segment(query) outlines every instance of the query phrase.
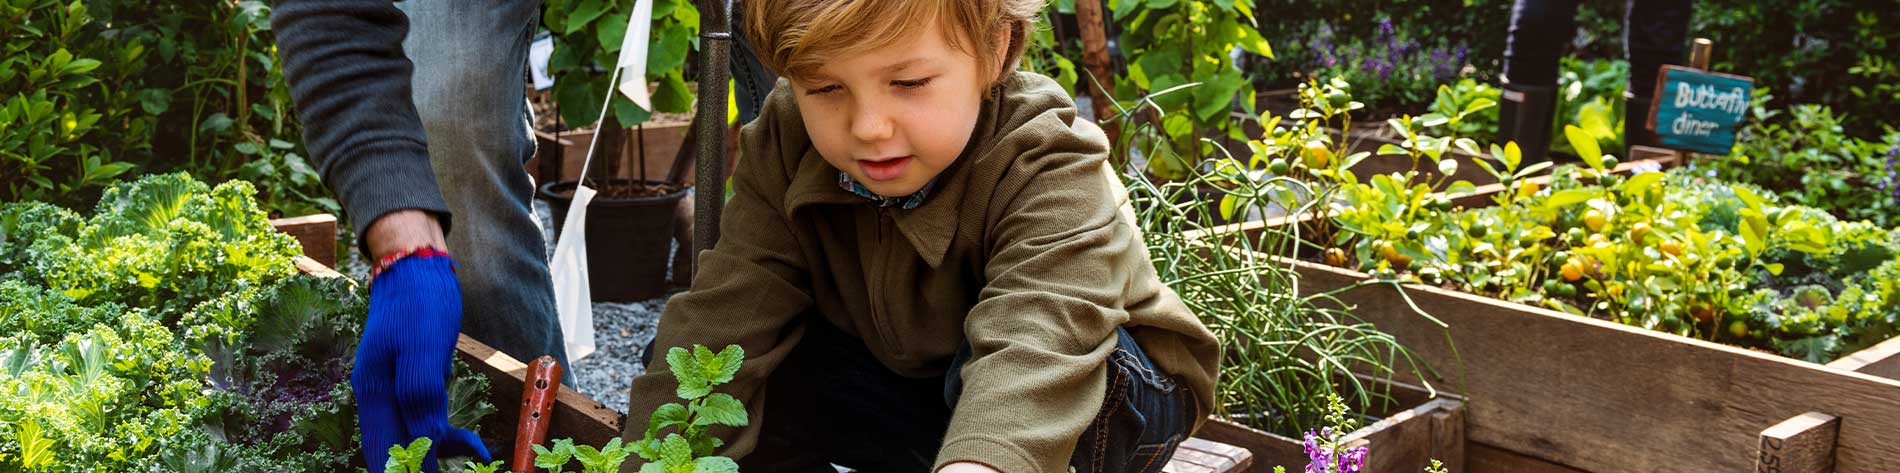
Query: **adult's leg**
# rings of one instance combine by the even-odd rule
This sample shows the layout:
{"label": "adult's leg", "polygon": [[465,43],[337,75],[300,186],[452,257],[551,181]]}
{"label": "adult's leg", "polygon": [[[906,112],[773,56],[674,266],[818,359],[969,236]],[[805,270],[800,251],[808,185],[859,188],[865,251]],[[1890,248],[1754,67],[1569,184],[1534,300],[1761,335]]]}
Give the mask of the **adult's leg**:
{"label": "adult's leg", "polygon": [[1656,136],[1645,127],[1654,93],[1655,80],[1662,64],[1683,64],[1687,31],[1692,13],[1692,0],[1629,0],[1625,19],[1624,40],[1626,47],[1626,56],[1630,64],[1630,75],[1626,91],[1625,126],[1625,143],[1630,146],[1656,144]]}
{"label": "adult's leg", "polygon": [[1528,162],[1545,161],[1553,127],[1552,122],[1555,112],[1558,65],[1565,46],[1575,36],[1577,0],[1518,0],[1515,4],[1508,34],[1504,65],[1503,90],[1501,96],[1499,141],[1516,141]]}
{"label": "adult's leg", "polygon": [[[535,148],[528,131],[524,76],[527,52],[539,17],[540,0],[409,0],[397,3],[410,18],[411,31],[403,46],[414,64],[414,101],[425,127],[432,164],[455,221],[448,237],[449,249],[457,258],[464,303],[463,332],[522,361],[549,354],[566,365],[565,351],[556,313],[542,233],[532,211],[533,183],[523,167]],[[572,384],[571,368],[563,382]]]}

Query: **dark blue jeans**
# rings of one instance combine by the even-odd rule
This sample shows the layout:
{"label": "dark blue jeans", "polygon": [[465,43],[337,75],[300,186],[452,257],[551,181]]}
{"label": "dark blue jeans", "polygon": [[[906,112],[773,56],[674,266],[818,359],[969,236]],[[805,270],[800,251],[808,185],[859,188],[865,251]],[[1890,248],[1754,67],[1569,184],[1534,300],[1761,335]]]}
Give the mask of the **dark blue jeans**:
{"label": "dark blue jeans", "polygon": [[[1535,86],[1553,86],[1557,84],[1560,60],[1565,48],[1575,37],[1578,0],[1517,0],[1514,5],[1504,64],[1504,74],[1512,83]],[[1653,94],[1654,79],[1662,64],[1682,64],[1693,4],[1693,0],[1628,0],[1623,33],[1626,58],[1630,64],[1629,92],[1634,98],[1647,99]]]}
{"label": "dark blue jeans", "polygon": [[[928,472],[935,460],[961,390],[960,368],[970,354],[967,343],[955,358],[947,361],[945,377],[917,379],[899,376],[877,362],[861,340],[844,333],[823,319],[811,318],[805,337],[768,381],[765,421],[757,449],[739,462],[743,471],[802,472],[833,472],[832,463],[862,472]],[[1070,463],[1080,473],[1159,472],[1192,428],[1193,403],[1186,387],[1160,372],[1125,330],[1118,329],[1119,343],[1109,359],[1108,394],[1099,414],[1079,439]]]}

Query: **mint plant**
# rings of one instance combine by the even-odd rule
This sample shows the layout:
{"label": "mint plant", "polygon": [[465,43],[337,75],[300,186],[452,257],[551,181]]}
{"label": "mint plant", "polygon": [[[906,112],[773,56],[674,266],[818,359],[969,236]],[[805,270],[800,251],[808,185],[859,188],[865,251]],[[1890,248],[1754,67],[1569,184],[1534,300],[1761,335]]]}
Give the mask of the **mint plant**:
{"label": "mint plant", "polygon": [[[641,473],[727,473],[739,471],[736,462],[725,456],[710,456],[713,450],[723,445],[723,441],[707,431],[712,426],[744,427],[750,421],[743,404],[728,394],[712,392],[716,386],[730,382],[742,364],[745,352],[738,345],[729,345],[716,354],[704,346],[695,345],[692,350],[674,347],[666,355],[671,370],[680,383],[675,393],[686,403],[667,403],[653,413],[643,439],[624,445],[619,437],[598,448],[586,445],[575,445],[571,439],[557,439],[550,446],[534,445],[535,466],[551,473],[564,473],[569,462],[578,461],[582,467],[581,473],[614,473],[633,454],[648,462],[641,467]],[[496,461],[486,465],[465,461],[464,468],[471,473],[492,473],[501,469],[505,463]],[[396,456],[392,447],[392,463]]]}
{"label": "mint plant", "polygon": [[385,473],[421,473],[422,469],[421,464],[425,460],[433,442],[427,437],[419,437],[406,447],[395,445],[388,448],[389,457],[385,464]]}
{"label": "mint plant", "polygon": [[[712,393],[714,387],[731,381],[744,360],[743,347],[729,345],[716,354],[704,346],[695,345],[691,351],[677,347],[669,349],[666,360],[679,385],[675,393],[687,403],[668,403],[657,409],[651,417],[643,439],[633,444],[633,452],[649,463],[642,467],[641,473],[694,473],[737,472],[737,464],[730,458],[711,455],[713,450],[723,445],[723,440],[709,434],[706,429],[716,425],[743,427],[749,423],[744,404],[726,393]],[[661,437],[659,433],[668,428],[678,429]]]}
{"label": "mint plant", "polygon": [[465,473],[495,473],[502,470],[504,462],[500,460],[497,460],[485,465],[476,463],[472,461],[465,461],[463,468]]}

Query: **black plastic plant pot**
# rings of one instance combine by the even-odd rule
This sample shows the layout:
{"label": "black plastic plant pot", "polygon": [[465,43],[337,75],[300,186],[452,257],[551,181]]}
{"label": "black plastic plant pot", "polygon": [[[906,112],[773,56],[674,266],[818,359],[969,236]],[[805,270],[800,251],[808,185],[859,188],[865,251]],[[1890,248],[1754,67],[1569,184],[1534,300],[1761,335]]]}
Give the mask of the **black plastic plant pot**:
{"label": "black plastic plant pot", "polygon": [[[667,289],[667,270],[671,257],[677,204],[687,195],[687,187],[658,197],[614,198],[598,195],[589,203],[585,225],[591,297],[595,302],[631,302],[648,300],[664,295]],[[558,181],[543,184],[538,191],[539,197],[550,202],[557,241],[562,230],[577,181]],[[611,179],[606,184],[631,184],[639,181],[628,179]],[[648,184],[659,184],[659,181],[644,181]]]}

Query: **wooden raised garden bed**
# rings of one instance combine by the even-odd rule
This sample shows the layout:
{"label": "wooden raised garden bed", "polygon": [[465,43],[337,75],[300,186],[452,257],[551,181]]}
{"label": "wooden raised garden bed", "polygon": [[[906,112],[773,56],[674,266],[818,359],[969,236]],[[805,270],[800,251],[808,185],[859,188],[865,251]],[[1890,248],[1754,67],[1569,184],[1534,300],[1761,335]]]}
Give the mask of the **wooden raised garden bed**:
{"label": "wooden raised garden bed", "polygon": [[[1467,471],[1743,471],[1892,471],[1900,461],[1900,380],[1900,340],[1890,340],[1825,365],[1456,291],[1420,285],[1359,285],[1368,274],[1306,261],[1276,258],[1300,274],[1302,295],[1344,290],[1336,296],[1362,319],[1393,335],[1441,375],[1429,381],[1466,397]],[[1484,195],[1504,190],[1492,185],[1459,202],[1470,207],[1485,205]],[[1284,219],[1253,227],[1237,226],[1223,230],[1257,232],[1269,226],[1295,224],[1296,220]]]}
{"label": "wooden raised garden bed", "polygon": [[[1463,401],[1455,396],[1443,395],[1433,398],[1427,390],[1405,383],[1390,383],[1395,408],[1378,414],[1375,420],[1346,436],[1347,448],[1366,446],[1369,450],[1364,472],[1421,472],[1434,459],[1444,462],[1444,466],[1455,472],[1465,472],[1465,410]],[[1288,471],[1298,471],[1309,462],[1301,440],[1259,430],[1217,418],[1210,418],[1197,436],[1251,450],[1257,458],[1253,467],[1244,471],[1265,473],[1277,466],[1287,467]]]}
{"label": "wooden raised garden bed", "polygon": [[[1386,285],[1360,287],[1337,295],[1341,301],[1356,308],[1355,314],[1392,335],[1445,376],[1433,381],[1467,397],[1467,437],[1475,444],[1468,459],[1473,471],[1521,471],[1529,465],[1549,463],[1587,471],[1739,471],[1754,468],[1762,456],[1763,430],[1812,411],[1841,418],[1834,446],[1835,469],[1844,472],[1890,471],[1900,459],[1900,381],[1740,348],[1433,287],[1406,284],[1403,293]],[[1302,261],[1286,261],[1302,276],[1302,293],[1319,293],[1352,286],[1370,277],[1364,273]],[[1442,328],[1412,310],[1414,306],[1449,326]],[[1888,357],[1866,366],[1884,366],[1894,361]]]}

